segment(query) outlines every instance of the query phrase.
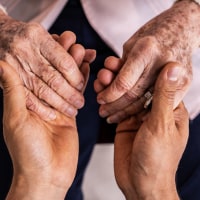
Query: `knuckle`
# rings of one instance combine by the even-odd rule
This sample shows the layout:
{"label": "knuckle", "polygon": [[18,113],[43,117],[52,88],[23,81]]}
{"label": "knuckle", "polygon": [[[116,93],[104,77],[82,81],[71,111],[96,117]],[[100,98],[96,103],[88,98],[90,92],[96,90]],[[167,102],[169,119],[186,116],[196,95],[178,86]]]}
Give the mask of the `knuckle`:
{"label": "knuckle", "polygon": [[124,98],[125,98],[127,102],[133,102],[131,101],[135,100],[139,98],[138,94],[134,91],[131,90],[129,91],[128,92],[124,94]]}
{"label": "knuckle", "polygon": [[67,61],[67,66],[66,63],[66,58],[67,57],[63,56],[63,59],[59,59],[58,61],[58,65],[62,68],[64,68],[64,70],[66,70],[68,74],[73,74],[75,70],[76,66],[75,68],[75,63],[71,57],[69,57]]}
{"label": "knuckle", "polygon": [[164,102],[173,102],[175,98],[175,91],[174,90],[166,89],[165,90],[160,92],[160,94],[158,98],[160,97]]}
{"label": "knuckle", "polygon": [[148,56],[149,58],[149,55],[151,59],[147,59],[150,60],[154,60],[152,59],[160,54],[160,49],[159,44],[157,40],[154,36],[146,36],[146,37],[139,39],[137,43],[136,42],[136,46],[138,53],[144,53],[145,57]]}
{"label": "knuckle", "polygon": [[62,74],[57,73],[59,74],[55,74],[53,73],[49,78],[47,82],[47,83],[52,89],[57,90],[64,85],[65,82],[62,76],[60,75]]}
{"label": "knuckle", "polygon": [[29,22],[31,23],[27,23],[26,30],[25,32],[26,36],[32,36],[39,35],[44,32],[44,28],[38,23],[34,22]]}
{"label": "knuckle", "polygon": [[39,107],[35,104],[37,104],[36,101],[34,101],[31,97],[29,93],[26,95],[26,104],[27,108],[35,112],[37,112],[38,108]]}
{"label": "knuckle", "polygon": [[129,82],[125,76],[119,76],[116,80],[116,82],[115,86],[117,91],[121,92],[125,92],[129,90],[132,86],[130,82],[129,84]]}
{"label": "knuckle", "polygon": [[49,95],[49,89],[46,85],[42,84],[37,84],[39,85],[34,86],[34,94],[40,99],[44,99],[48,97]]}

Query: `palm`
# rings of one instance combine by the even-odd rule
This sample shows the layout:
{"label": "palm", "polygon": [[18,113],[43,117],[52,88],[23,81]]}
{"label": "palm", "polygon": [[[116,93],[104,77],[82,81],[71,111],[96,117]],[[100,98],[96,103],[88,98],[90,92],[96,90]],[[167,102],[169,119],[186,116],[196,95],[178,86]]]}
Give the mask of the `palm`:
{"label": "palm", "polygon": [[[34,174],[33,172],[39,170],[45,172],[44,176],[46,176],[48,171],[48,176],[54,177],[56,178],[61,177],[59,178],[65,177],[63,181],[71,180],[75,173],[76,166],[77,162],[78,148],[78,138],[75,121],[73,118],[69,118],[61,114],[57,113],[57,119],[53,121],[46,122],[42,120],[36,115],[29,110],[25,116],[23,112],[24,117],[16,116],[16,119],[20,119],[20,121],[15,121],[15,123],[19,123],[23,125],[13,131],[11,127],[8,131],[5,124],[5,130],[6,134],[5,138],[7,145],[12,157],[15,170],[20,172],[24,174],[29,174],[30,170]],[[19,164],[23,162],[23,165]],[[5,117],[9,117],[8,115]]]}

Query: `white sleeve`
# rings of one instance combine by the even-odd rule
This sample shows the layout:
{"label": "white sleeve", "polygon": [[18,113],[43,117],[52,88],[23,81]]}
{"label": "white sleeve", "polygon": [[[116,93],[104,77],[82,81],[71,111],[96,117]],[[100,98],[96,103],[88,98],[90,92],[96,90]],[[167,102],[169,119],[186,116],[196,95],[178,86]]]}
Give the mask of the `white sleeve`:
{"label": "white sleeve", "polygon": [[0,4],[0,10],[4,12],[6,14],[7,14],[6,9],[5,7]]}
{"label": "white sleeve", "polygon": [[[200,5],[200,0],[190,0],[193,1]],[[175,2],[182,1],[180,0],[176,0]]]}

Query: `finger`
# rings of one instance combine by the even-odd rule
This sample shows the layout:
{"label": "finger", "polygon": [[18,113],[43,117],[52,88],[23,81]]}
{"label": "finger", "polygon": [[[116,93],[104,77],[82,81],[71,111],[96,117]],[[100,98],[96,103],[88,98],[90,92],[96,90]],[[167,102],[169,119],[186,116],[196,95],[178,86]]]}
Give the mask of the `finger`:
{"label": "finger", "polygon": [[[77,94],[73,93],[74,88],[72,88],[68,87],[66,90],[69,96],[69,101],[67,101],[60,96],[50,88],[49,89],[48,85],[43,82],[39,79],[35,78],[33,78],[31,84],[33,93],[41,100],[45,102],[49,105],[50,105],[57,110],[68,116],[73,117],[77,114],[77,107],[72,106],[75,105],[79,107],[80,104],[84,105],[84,99],[80,102],[78,101],[80,100],[76,99],[76,95]],[[36,113],[38,109],[37,106],[35,111]],[[70,103],[68,102],[72,102],[74,101],[73,105]],[[71,89],[73,90],[70,90]],[[81,93],[80,94],[81,96]]]}
{"label": "finger", "polygon": [[59,35],[55,34],[53,34],[51,35],[54,40],[58,42],[59,40]]}
{"label": "finger", "polygon": [[139,99],[139,100],[132,103],[128,106],[123,109],[122,109],[118,111],[113,114],[109,115],[109,116],[106,120],[108,121],[106,122],[110,124],[115,123],[119,123],[124,120],[130,116],[131,116],[135,115],[139,113],[143,110],[144,110],[144,105],[143,107],[145,100],[145,98],[143,98]]}
{"label": "finger", "polygon": [[153,101],[152,107],[151,116],[154,120],[151,120],[157,122],[162,121],[161,119],[165,120],[163,121],[169,121],[167,120],[173,119],[173,110],[176,93],[178,89],[180,84],[179,83],[181,79],[183,79],[181,72],[184,69],[177,63],[168,63],[164,68],[159,75],[155,85]]}
{"label": "finger", "polygon": [[97,78],[94,82],[94,89],[96,93],[98,93],[104,90],[105,89],[105,85],[103,85]]}
{"label": "finger", "polygon": [[115,76],[115,74],[111,71],[104,68],[102,69],[98,72],[97,78],[94,83],[94,88],[97,93],[101,92],[106,87],[114,80]]}
{"label": "finger", "polygon": [[106,58],[104,64],[105,68],[113,72],[114,73],[118,73],[120,70],[123,64],[122,60],[119,58],[114,56],[110,56]]}
{"label": "finger", "polygon": [[128,98],[124,98],[124,96],[111,103],[103,104],[105,105],[100,105],[99,112],[100,116],[103,117],[107,117],[116,113],[123,110],[124,109],[132,104],[133,104],[138,101],[139,101],[140,98],[139,98],[136,100],[132,100]]}
{"label": "finger", "polygon": [[68,51],[70,47],[74,44],[75,44],[76,40],[76,36],[73,32],[69,31],[66,31],[62,33],[59,38],[58,41],[62,47],[64,47],[65,50]]}
{"label": "finger", "polygon": [[[65,49],[51,38],[48,38],[48,39],[42,42],[41,41],[40,51],[43,56],[60,72],[61,72],[65,79],[74,87],[79,90],[80,90],[83,88],[84,80],[82,75],[78,68],[78,67],[71,55],[67,54]],[[41,76],[39,73],[38,76]]]}
{"label": "finger", "polygon": [[[52,96],[51,101],[54,104],[48,104],[55,108],[54,105],[57,104],[61,103],[61,100],[62,99],[66,101],[66,106],[68,102],[69,103],[76,108],[81,108],[84,104],[84,99],[82,94],[77,90],[70,85],[58,71],[54,69],[51,65],[45,64],[45,60],[42,60],[44,61],[40,63],[40,67],[38,67],[32,72],[37,73],[42,77],[43,82],[37,77],[32,74],[31,79],[32,77],[32,84],[30,84],[30,79],[25,82],[29,83],[29,89],[33,91],[36,96],[38,95],[42,96],[41,92],[47,93],[51,93]],[[26,74],[24,74],[24,79],[28,78]],[[60,101],[56,102],[56,100],[54,103],[53,99],[58,100],[60,99]],[[44,89],[46,89],[49,91],[44,91]],[[50,101],[50,98],[46,100]],[[41,70],[44,69],[45,67],[45,70]],[[37,84],[38,81],[38,86]]]}
{"label": "finger", "polygon": [[18,113],[19,118],[20,117],[19,114],[26,115],[26,101],[24,88],[23,84],[15,70],[8,64],[4,62],[0,61],[0,75],[1,87],[3,88],[4,100],[4,114],[8,115],[12,115],[16,113]]}
{"label": "finger", "polygon": [[91,63],[95,60],[96,56],[96,50],[92,49],[87,49],[86,48],[85,53],[84,61]]}
{"label": "finger", "polygon": [[82,63],[85,56],[85,50],[83,46],[79,44],[75,44],[71,46],[69,50],[70,55],[74,58],[75,61],[78,66],[79,68]]}
{"label": "finger", "polygon": [[80,65],[80,70],[82,73],[84,77],[85,81],[84,86],[82,90],[82,93],[84,93],[86,87],[89,79],[90,69],[89,63],[87,62],[83,62],[81,66]]}
{"label": "finger", "polygon": [[28,90],[29,89],[24,88],[26,93],[26,106],[27,108],[35,113],[44,120],[47,121],[56,119],[56,113],[54,109],[48,106],[36,97],[33,93]]}
{"label": "finger", "polygon": [[[97,96],[98,103],[103,104],[110,102],[112,102],[119,98],[129,90],[130,90],[142,73],[144,69],[143,64],[138,61],[134,63],[130,63],[130,60],[127,60],[123,67],[120,71],[111,85],[98,95],[98,98]],[[142,67],[137,67],[137,66],[141,66]]]}
{"label": "finger", "polygon": [[97,93],[101,92],[103,90],[107,87],[109,86],[116,76],[115,74],[119,71],[122,65],[122,63],[121,59],[118,58],[113,56],[109,56],[111,57],[107,57],[104,63],[105,67],[98,72],[97,77],[97,78],[94,83],[94,88]]}
{"label": "finger", "polygon": [[[98,103],[103,104],[107,103],[112,102],[119,98],[132,88],[134,87],[134,86],[141,77],[142,74],[147,66],[152,65],[153,60],[157,53],[156,52],[157,47],[156,44],[158,43],[154,43],[148,38],[146,39],[141,39],[134,47],[132,51],[123,65],[121,69],[115,79],[110,86],[99,94],[98,93],[97,99]],[[139,96],[135,91],[132,91],[133,96],[132,98]]]}

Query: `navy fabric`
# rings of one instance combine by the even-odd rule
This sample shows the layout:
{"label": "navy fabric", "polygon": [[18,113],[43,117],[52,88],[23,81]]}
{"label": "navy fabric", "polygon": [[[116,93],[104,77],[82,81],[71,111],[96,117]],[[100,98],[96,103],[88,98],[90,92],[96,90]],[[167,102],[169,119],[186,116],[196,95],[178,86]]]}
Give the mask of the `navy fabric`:
{"label": "navy fabric", "polygon": [[192,121],[190,121],[190,124],[189,131],[190,129],[188,143],[180,163],[177,173],[176,179],[178,192],[179,192],[181,199],[186,200],[199,200],[200,198],[200,115],[197,117]]}
{"label": "navy fabric", "polygon": [[[81,191],[81,186],[85,170],[91,156],[92,151],[95,144],[98,140],[100,131],[102,126],[105,126],[106,123],[104,119],[100,118],[98,112],[99,106],[96,100],[96,94],[93,88],[93,84],[96,77],[97,73],[104,65],[104,61],[106,57],[115,54],[100,38],[94,30],[92,29],[87,20],[82,9],[80,2],[75,0],[71,0],[66,6],[54,24],[49,31],[51,33],[55,33],[60,34],[66,30],[71,30],[76,34],[77,38],[77,43],[81,44],[86,48],[91,48],[97,50],[97,56],[95,60],[91,65],[90,70],[90,76],[88,84],[84,95],[85,97],[85,104],[84,108],[80,110],[77,119],[77,123],[79,135],[80,146],[78,168],[76,176],[72,186],[69,191],[66,197],[67,200],[83,200],[83,195]],[[115,129],[115,125],[108,129],[113,133],[110,135],[114,135]]]}

